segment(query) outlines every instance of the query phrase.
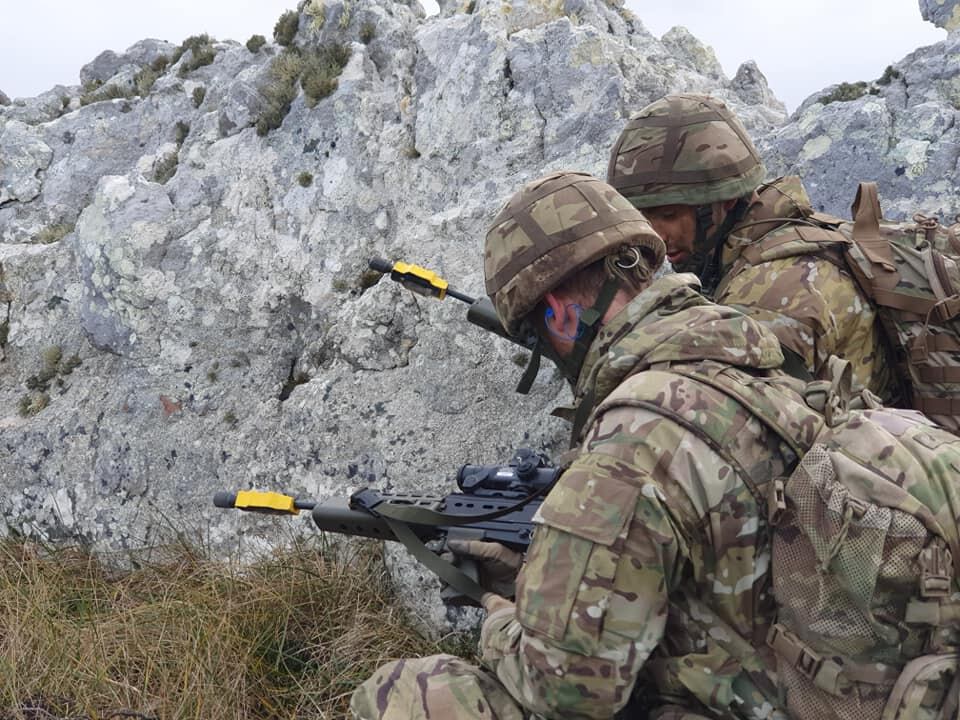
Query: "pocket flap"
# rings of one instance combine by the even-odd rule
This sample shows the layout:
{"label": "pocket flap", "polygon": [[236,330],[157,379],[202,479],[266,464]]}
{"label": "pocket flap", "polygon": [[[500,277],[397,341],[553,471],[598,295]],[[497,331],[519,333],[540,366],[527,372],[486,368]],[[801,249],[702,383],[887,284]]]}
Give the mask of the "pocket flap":
{"label": "pocket flap", "polygon": [[644,476],[633,467],[613,456],[591,453],[581,457],[563,474],[542,504],[533,520],[601,545],[610,546],[623,531],[634,512]]}

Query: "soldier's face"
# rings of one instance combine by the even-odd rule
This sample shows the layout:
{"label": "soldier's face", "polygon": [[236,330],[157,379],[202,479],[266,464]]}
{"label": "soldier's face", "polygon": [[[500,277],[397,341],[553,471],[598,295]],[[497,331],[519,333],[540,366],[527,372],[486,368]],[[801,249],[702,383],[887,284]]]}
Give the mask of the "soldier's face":
{"label": "soldier's face", "polygon": [[683,264],[693,253],[696,230],[695,210],[692,206],[675,204],[648,208],[642,210],[654,229],[663,240],[667,249],[667,256],[673,266]]}

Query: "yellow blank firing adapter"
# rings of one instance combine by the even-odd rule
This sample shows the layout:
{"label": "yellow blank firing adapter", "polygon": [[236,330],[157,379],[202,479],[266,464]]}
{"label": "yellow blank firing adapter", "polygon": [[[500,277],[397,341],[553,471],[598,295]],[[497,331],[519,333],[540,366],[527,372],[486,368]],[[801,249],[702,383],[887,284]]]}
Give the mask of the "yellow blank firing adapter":
{"label": "yellow blank firing adapter", "polygon": [[442,300],[449,294],[450,296],[468,303],[472,303],[474,299],[449,287],[449,283],[434,272],[420,266],[400,261],[393,263],[381,258],[375,258],[369,261],[369,268],[385,274],[389,273],[392,280],[396,281],[409,290],[418,294],[433,297]]}
{"label": "yellow blank firing adapter", "polygon": [[299,510],[295,506],[295,499],[290,496],[274,492],[254,491],[237,491],[234,506],[239,509],[274,511],[280,513],[298,514]]}

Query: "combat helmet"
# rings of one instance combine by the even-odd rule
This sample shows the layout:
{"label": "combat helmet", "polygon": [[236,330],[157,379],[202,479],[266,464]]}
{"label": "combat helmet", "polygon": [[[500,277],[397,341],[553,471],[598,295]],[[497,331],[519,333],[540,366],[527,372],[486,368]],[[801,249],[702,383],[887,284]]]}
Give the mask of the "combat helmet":
{"label": "combat helmet", "polygon": [[[639,209],[676,204],[693,206],[695,214],[694,256],[702,263],[698,271],[705,294],[712,293],[719,279],[721,247],[728,233],[746,214],[749,204],[746,198],[763,182],[765,168],[743,125],[721,100],[705,95],[680,94],[667,96],[648,105],[630,120],[613,146],[608,167],[607,181]],[[712,202],[738,199],[721,225],[708,238],[707,231],[713,224]]]}
{"label": "combat helmet", "polygon": [[[641,213],[609,185],[585,173],[561,171],[540,178],[527,184],[506,203],[494,220],[486,236],[484,266],[486,290],[505,329],[513,336],[521,334],[524,320],[544,296],[580,270],[605,257],[613,257],[611,280],[606,283],[593,307],[583,312],[581,322],[587,329],[578,340],[574,358],[562,363],[553,358],[571,382],[575,382],[582,360],[620,283],[617,274],[639,263],[639,255],[643,254],[647,268],[654,269],[663,264],[665,245]],[[518,391],[525,392],[536,373],[539,352],[535,352],[536,360],[532,360]],[[541,342],[544,351],[549,352],[548,344]]]}
{"label": "combat helmet", "polygon": [[701,205],[744,196],[752,192],[765,178],[765,170],[759,155],[741,122],[720,100],[706,95],[681,94],[667,96],[646,106],[628,122],[612,149],[608,167],[607,182],[627,198],[635,207],[642,208],[674,204]]}

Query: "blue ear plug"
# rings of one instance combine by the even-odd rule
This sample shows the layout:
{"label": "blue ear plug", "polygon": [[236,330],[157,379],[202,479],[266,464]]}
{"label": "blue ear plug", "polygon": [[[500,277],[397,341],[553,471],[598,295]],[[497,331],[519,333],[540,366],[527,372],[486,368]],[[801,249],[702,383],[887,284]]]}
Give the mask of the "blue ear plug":
{"label": "blue ear plug", "polygon": [[554,311],[551,307],[547,307],[544,314],[545,326],[549,333],[559,338],[570,341],[574,341],[578,339],[582,336],[584,330],[584,326],[579,320],[582,310],[582,306],[576,303],[571,303],[565,307],[572,308],[576,314],[578,321],[576,333],[572,335],[561,333],[552,328],[549,321],[555,317]]}

